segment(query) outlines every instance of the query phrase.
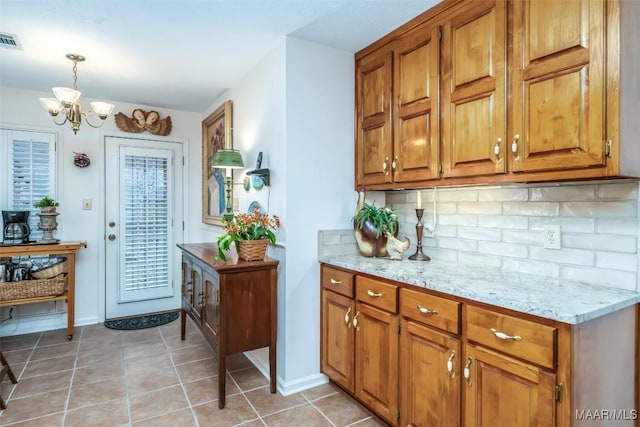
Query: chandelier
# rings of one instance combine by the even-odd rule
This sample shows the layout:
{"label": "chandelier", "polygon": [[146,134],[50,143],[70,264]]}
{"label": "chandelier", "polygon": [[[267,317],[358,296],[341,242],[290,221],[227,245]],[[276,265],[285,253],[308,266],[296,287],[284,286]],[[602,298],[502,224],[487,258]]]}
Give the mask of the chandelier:
{"label": "chandelier", "polygon": [[[55,124],[62,125],[69,121],[75,135],[79,129],[82,121],[82,116],[84,116],[87,123],[94,128],[98,128],[102,126],[105,120],[114,109],[114,105],[106,102],[90,102],[91,111],[82,111],[80,103],[80,98],[81,92],[77,90],[77,63],[85,61],[86,57],[76,54],[66,54],[66,57],[74,63],[73,69],[74,77],[72,88],[64,87],[55,87],[51,88],[56,98],[40,98],[41,105],[49,112]],[[93,114],[97,115],[100,120],[99,124],[92,124],[88,118]],[[57,122],[55,118],[62,111],[65,119],[61,122]]]}

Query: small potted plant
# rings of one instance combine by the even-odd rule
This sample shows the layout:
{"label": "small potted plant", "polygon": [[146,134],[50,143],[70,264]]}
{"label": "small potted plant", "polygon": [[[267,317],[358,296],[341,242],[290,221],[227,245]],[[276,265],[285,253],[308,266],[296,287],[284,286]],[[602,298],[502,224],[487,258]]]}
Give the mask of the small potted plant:
{"label": "small potted plant", "polygon": [[42,212],[47,213],[51,213],[56,211],[56,207],[59,206],[59,203],[53,199],[48,196],[46,196],[41,199],[33,204],[34,208],[39,208]]}
{"label": "small potted plant", "polygon": [[251,213],[243,213],[234,215],[229,219],[223,220],[223,224],[226,234],[220,235],[217,240],[218,246],[218,258],[226,261],[225,251],[228,251],[234,242],[239,258],[249,261],[261,260],[265,257],[267,247],[269,243],[276,244],[276,238],[274,231],[280,227],[280,219],[277,215],[270,216],[265,213],[261,212],[259,206],[254,206]]}
{"label": "small potted plant", "polygon": [[373,203],[365,203],[365,191],[360,191],[355,215],[353,219],[355,236],[361,254],[368,257],[386,257],[388,254],[386,247],[387,241],[386,232],[393,236],[397,236],[398,230],[398,221],[397,214],[394,209],[387,207],[378,207]]}

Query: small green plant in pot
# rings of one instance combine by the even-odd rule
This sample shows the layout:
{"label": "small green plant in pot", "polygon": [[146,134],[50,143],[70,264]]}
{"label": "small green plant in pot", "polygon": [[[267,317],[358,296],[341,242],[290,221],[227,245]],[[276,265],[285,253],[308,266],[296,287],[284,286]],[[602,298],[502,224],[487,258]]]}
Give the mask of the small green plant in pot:
{"label": "small green plant in pot", "polygon": [[370,204],[364,202],[364,192],[361,192],[359,198],[355,216],[353,217],[355,237],[360,251],[362,255],[370,257],[385,257],[388,255],[386,247],[387,239],[385,235],[385,230],[394,236],[398,235],[398,222],[397,213],[392,208],[386,207],[376,207],[374,202]]}
{"label": "small green plant in pot", "polygon": [[41,199],[33,204],[34,208],[38,208],[43,212],[54,212],[59,205],[59,203],[53,199],[48,196],[46,196]]}

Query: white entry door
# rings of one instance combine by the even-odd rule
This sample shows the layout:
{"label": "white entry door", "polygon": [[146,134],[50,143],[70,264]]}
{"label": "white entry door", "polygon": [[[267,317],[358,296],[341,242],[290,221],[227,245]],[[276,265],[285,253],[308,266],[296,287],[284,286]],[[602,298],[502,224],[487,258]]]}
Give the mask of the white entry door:
{"label": "white entry door", "polygon": [[105,312],[108,319],[176,309],[180,307],[180,264],[176,241],[182,241],[182,143],[174,142],[114,137],[105,137],[105,169],[106,177],[105,214],[106,293]]}

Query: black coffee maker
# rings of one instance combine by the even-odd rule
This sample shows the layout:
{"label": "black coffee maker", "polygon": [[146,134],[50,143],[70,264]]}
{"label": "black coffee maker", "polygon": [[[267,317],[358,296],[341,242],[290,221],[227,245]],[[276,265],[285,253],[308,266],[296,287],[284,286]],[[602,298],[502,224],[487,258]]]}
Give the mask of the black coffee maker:
{"label": "black coffee maker", "polygon": [[29,211],[6,211],[2,210],[3,228],[3,243],[8,244],[29,243],[30,228],[28,224]]}

